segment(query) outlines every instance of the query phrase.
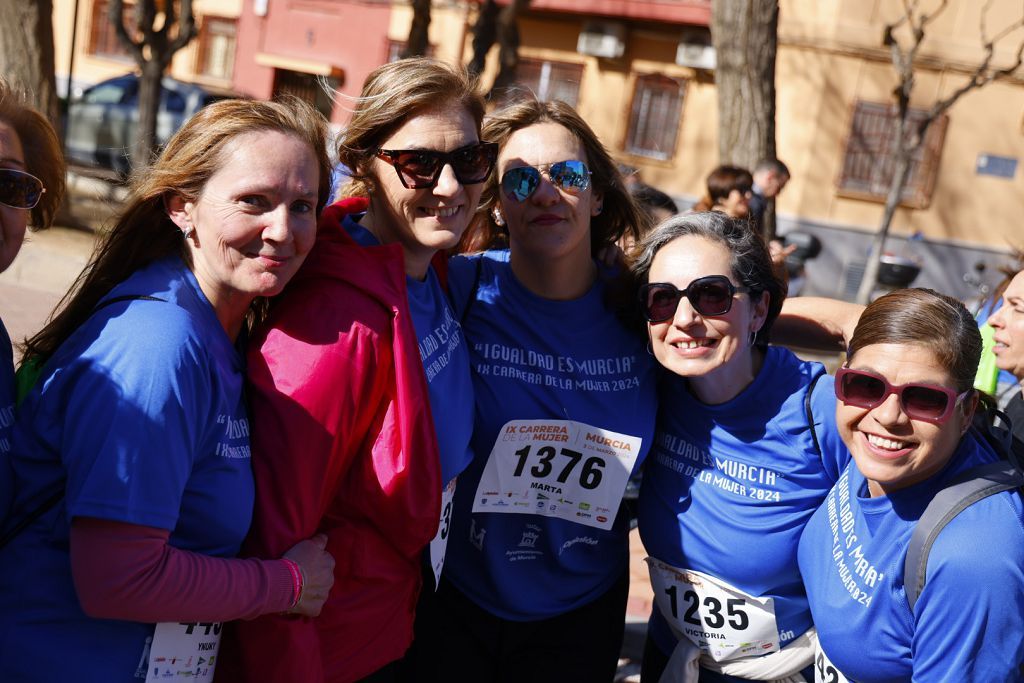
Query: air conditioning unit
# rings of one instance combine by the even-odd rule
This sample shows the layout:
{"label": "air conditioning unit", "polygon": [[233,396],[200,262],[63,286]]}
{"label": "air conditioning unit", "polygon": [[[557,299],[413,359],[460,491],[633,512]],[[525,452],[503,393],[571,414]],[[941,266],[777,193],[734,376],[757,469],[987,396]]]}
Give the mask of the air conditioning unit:
{"label": "air conditioning unit", "polygon": [[618,22],[598,21],[585,21],[577,43],[577,51],[582,54],[606,58],[619,58],[624,54],[625,44],[626,28],[624,24]]}
{"label": "air conditioning unit", "polygon": [[710,32],[705,29],[692,28],[684,30],[677,47],[676,64],[696,69],[709,70],[714,70],[716,66],[716,53],[711,40]]}

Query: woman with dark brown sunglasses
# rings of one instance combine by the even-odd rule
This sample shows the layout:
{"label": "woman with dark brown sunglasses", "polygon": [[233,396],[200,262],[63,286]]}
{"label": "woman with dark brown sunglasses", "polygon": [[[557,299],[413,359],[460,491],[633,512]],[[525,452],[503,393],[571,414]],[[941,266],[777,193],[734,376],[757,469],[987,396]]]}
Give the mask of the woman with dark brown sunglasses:
{"label": "woman with dark brown sunglasses", "polygon": [[224,681],[396,681],[413,638],[414,615],[432,596],[444,560],[455,479],[468,463],[474,407],[467,345],[446,296],[444,251],[456,245],[474,215],[497,151],[479,137],[485,107],[475,84],[464,71],[433,59],[416,58],[383,65],[369,75],[339,142],[338,157],[351,173],[340,200],[326,209],[319,222],[317,243],[305,266],[275,305],[267,324],[254,336],[249,358],[254,433],[253,458],[257,494],[256,513],[246,550],[258,555],[306,536],[306,528],[328,534],[328,550],[337,558],[335,587],[317,619],[299,621],[273,616],[239,624],[236,636],[226,643]]}
{"label": "woman with dark brown sunglasses", "polygon": [[808,522],[799,546],[799,561],[820,643],[816,664],[824,680],[874,682],[898,680],[931,681],[1017,681],[1024,656],[1024,505],[1016,491],[1004,491],[978,500],[951,519],[936,536],[926,557],[926,580],[918,593],[912,587],[917,579],[904,570],[911,538],[929,504],[945,487],[972,468],[1001,458],[971,424],[980,397],[972,387],[983,345],[977,324],[963,303],[928,289],[905,289],[884,296],[866,307],[850,341],[846,364],[835,379],[836,410],[823,416],[822,432],[838,432],[847,448],[839,451],[841,474],[825,503]]}

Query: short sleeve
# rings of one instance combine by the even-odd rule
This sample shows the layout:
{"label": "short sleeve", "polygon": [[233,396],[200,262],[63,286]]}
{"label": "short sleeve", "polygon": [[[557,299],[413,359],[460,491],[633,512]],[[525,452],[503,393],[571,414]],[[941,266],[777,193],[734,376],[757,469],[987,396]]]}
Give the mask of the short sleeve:
{"label": "short sleeve", "polygon": [[1024,659],[1024,640],[1021,628],[1021,616],[1024,612],[1024,531],[1021,520],[1021,500],[1016,492],[995,494],[971,506],[955,518],[940,532],[929,554],[926,583],[915,608],[915,629],[912,647],[913,681],[945,681],[953,670],[961,680],[979,681],[1016,680],[1018,666]]}
{"label": "short sleeve", "polygon": [[58,400],[44,403],[57,413],[47,417],[64,422],[59,444],[53,444],[60,453],[67,473],[67,517],[85,516],[174,530],[201,433],[211,418],[211,373],[201,344],[192,331],[189,313],[173,305],[134,305],[118,314],[96,315],[79,332],[78,354],[55,364],[57,368],[45,382],[43,392],[57,392]]}

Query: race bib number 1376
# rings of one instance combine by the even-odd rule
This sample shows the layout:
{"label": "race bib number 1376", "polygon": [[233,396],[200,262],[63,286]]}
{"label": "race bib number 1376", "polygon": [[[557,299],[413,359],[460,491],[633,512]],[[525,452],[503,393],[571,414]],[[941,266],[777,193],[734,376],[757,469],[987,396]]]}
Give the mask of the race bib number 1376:
{"label": "race bib number 1376", "polygon": [[578,422],[563,420],[513,420],[501,428],[482,475],[474,501],[473,512],[535,514],[563,519],[603,529],[610,529],[642,442],[642,438],[612,432]]}

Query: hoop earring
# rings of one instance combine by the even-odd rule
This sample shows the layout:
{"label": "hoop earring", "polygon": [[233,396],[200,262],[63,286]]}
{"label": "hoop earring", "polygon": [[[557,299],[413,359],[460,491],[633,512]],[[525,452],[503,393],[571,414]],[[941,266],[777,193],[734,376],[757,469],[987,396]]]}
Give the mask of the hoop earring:
{"label": "hoop earring", "polygon": [[749,338],[749,345],[752,347],[756,346],[758,330],[755,330],[750,333]]}

